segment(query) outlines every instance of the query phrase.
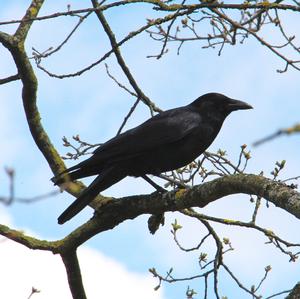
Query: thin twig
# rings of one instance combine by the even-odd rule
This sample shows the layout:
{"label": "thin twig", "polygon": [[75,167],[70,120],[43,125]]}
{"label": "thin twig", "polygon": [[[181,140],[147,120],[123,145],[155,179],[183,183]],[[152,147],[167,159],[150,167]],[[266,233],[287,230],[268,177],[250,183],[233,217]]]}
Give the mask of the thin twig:
{"label": "thin twig", "polygon": [[20,78],[18,74],[15,75],[14,75],[1,79],[0,80],[0,85],[8,83],[14,81],[19,80]]}
{"label": "thin twig", "polygon": [[122,130],[126,124],[128,120],[132,114],[135,110],[137,106],[140,101],[140,98],[137,98],[127,115],[125,117],[116,135],[119,135],[122,131]]}

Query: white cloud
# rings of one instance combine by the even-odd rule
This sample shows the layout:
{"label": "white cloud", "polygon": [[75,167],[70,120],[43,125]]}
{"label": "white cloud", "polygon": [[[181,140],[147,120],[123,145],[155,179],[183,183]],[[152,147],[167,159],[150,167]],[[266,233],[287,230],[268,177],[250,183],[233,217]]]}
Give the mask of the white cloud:
{"label": "white cloud", "polygon": [[[72,298],[69,290],[64,267],[60,257],[49,252],[37,250],[31,250],[17,243],[1,237],[0,249],[1,263],[0,279],[2,282],[0,293],[0,298],[28,298],[32,287],[41,291],[33,297],[40,299],[64,298],[65,299]],[[89,299],[98,298],[135,298],[156,299],[163,298],[162,291],[155,292],[153,288],[156,282],[147,274],[142,274],[130,272],[123,265],[112,259],[105,256],[98,251],[84,247],[79,250],[79,259],[82,270],[82,274],[87,295]],[[0,218],[6,223],[10,222],[9,216],[1,211]]]}
{"label": "white cloud", "polygon": [[79,252],[79,257],[82,265],[82,269],[87,292],[88,298],[97,298],[101,297],[106,298],[134,298],[155,299],[162,298],[162,292],[153,290],[156,282],[152,279],[150,275],[145,275],[129,272],[124,266],[112,259],[106,257],[97,251],[84,247]]}
{"label": "white cloud", "polygon": [[0,243],[1,265],[0,279],[3,282],[1,287],[0,294],[1,298],[27,298],[31,292],[31,288],[34,287],[41,291],[39,294],[35,295],[36,298],[44,299],[49,298],[71,298],[69,293],[62,262],[60,260],[59,256],[55,256],[48,252],[39,251],[35,251],[28,249],[23,246],[11,241],[7,240]]}
{"label": "white cloud", "polygon": [[0,209],[0,214],[1,224],[4,225],[9,225],[11,222],[11,218],[9,214],[5,212],[1,207]]}

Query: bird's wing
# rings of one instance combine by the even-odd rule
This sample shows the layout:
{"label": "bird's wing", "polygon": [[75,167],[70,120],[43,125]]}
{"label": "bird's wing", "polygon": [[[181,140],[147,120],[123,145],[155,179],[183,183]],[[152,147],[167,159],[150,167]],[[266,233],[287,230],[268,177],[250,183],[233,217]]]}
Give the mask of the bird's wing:
{"label": "bird's wing", "polygon": [[117,136],[111,139],[96,149],[91,157],[67,169],[52,179],[55,184],[61,184],[64,180],[63,173],[69,173],[70,179],[72,180],[101,173],[100,171],[108,160],[111,163],[123,161],[140,155],[163,146],[180,140],[197,128],[198,130],[202,120],[200,114],[189,105],[187,106],[168,110],[153,117],[140,125]]}
{"label": "bird's wing", "polygon": [[100,159],[117,159],[117,160],[134,156],[150,150],[181,139],[187,135],[201,123],[201,116],[188,106],[174,109],[163,112],[153,117],[137,127],[127,131],[113,138],[95,150],[93,157],[95,160]]}

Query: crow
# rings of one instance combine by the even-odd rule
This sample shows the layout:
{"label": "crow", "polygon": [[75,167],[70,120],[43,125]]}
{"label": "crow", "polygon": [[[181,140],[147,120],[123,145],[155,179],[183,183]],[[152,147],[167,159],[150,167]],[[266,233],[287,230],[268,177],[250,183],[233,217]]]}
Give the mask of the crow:
{"label": "crow", "polygon": [[95,179],[63,213],[58,217],[58,223],[62,224],[71,219],[93,200],[99,193],[128,176],[147,178],[145,174],[156,175],[183,167],[195,159],[206,150],[216,137],[226,117],[233,111],[244,109],[253,109],[250,105],[244,102],[235,100],[218,93],[208,93],[198,98],[190,104],[182,107],[172,109],[159,113],[138,126],[114,137],[97,148],[91,157],[69,168],[51,179],[55,185],[60,185],[67,181],[73,181],[85,177],[97,175]]}

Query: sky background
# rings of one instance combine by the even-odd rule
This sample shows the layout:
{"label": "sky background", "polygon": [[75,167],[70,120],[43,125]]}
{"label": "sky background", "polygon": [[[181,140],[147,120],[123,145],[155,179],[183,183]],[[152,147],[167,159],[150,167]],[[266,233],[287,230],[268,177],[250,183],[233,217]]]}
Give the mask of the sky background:
{"label": "sky background", "polygon": [[[256,148],[250,146],[253,142],[281,128],[288,127],[300,121],[299,105],[300,73],[292,69],[280,75],[275,69],[284,68],[284,63],[252,39],[247,39],[242,45],[226,46],[221,56],[213,49],[202,50],[202,43],[185,44],[178,57],[175,45],[169,48],[169,53],[159,60],[145,57],[160,52],[160,44],[153,41],[146,35],[142,35],[121,48],[124,58],[145,94],[163,110],[185,105],[206,92],[221,92],[230,97],[246,101],[253,106],[254,110],[235,112],[225,121],[222,131],[208,150],[216,151],[220,148],[227,150],[228,157],[236,161],[242,144],[248,144],[252,157],[249,163],[248,172],[259,173],[262,169],[268,176],[276,161],[287,160],[286,168],[282,171],[282,179],[299,175],[299,135],[280,138]],[[105,232],[93,238],[80,249],[80,263],[89,298],[109,297],[114,298],[184,298],[188,284],[198,292],[197,299],[203,298],[203,283],[199,281],[164,286],[157,292],[152,291],[156,283],[147,270],[153,266],[163,274],[173,266],[175,275],[184,276],[198,273],[197,259],[200,252],[188,254],[179,251],[172,240],[170,224],[176,217],[183,226],[179,236],[185,247],[194,246],[206,233],[203,226],[176,213],[168,213],[166,225],[153,236],[149,234],[147,227],[148,215],[121,224],[112,231]],[[44,127],[61,155],[65,155],[68,150],[62,146],[62,137],[79,134],[83,140],[93,143],[101,143],[114,136],[133,103],[134,99],[114,84],[105,72],[105,66],[101,65],[79,77],[62,80],[51,78],[35,68],[39,80],[38,103]],[[52,174],[43,157],[33,142],[26,123],[21,100],[21,85],[19,81],[0,86],[0,133],[1,145],[0,168],[0,196],[8,195],[8,180],[3,167],[13,167],[16,172],[16,196],[28,198],[55,190],[50,181]],[[48,253],[30,250],[7,240],[0,243],[1,280],[4,284],[0,291],[0,298],[27,298],[33,285],[42,291],[32,298],[70,298],[63,266],[58,257]],[[264,267],[271,264],[272,270],[261,292],[267,295],[290,288],[297,282],[300,272],[298,263],[288,263],[288,257],[280,254],[277,249],[265,244],[266,238],[247,229],[237,229],[213,225],[222,237],[229,237],[236,251],[227,254],[225,259],[232,269],[248,287],[259,282],[264,273]],[[64,193],[30,205],[16,203],[8,207],[0,205],[0,222],[43,239],[60,239],[92,216],[92,210],[87,208],[71,221],[62,226],[57,225],[57,217],[74,198]],[[42,63],[47,69],[58,74],[64,74],[76,71],[101,57],[109,48],[109,43],[96,19],[94,15],[84,22],[68,44],[59,52]],[[29,33],[26,46],[29,55],[33,47],[41,52],[60,43],[75,25],[78,19],[69,17],[36,22]],[[266,209],[264,202],[258,216],[258,223],[292,242],[299,242],[299,220],[272,205]],[[125,13],[123,9],[115,9],[106,15],[119,40],[129,32],[139,27],[146,18],[160,16],[146,5],[130,7]],[[236,195],[216,201],[200,211],[213,216],[249,221],[253,210],[248,196]],[[153,192],[152,187],[145,184],[143,180],[127,178],[102,193],[114,197]],[[0,20],[21,19],[30,1],[0,1]],[[46,2],[39,15],[44,15],[65,10],[69,3],[73,9],[89,6],[89,2],[82,1]],[[249,298],[224,274],[220,282],[221,295],[231,298]],[[16,73],[13,61],[7,50],[0,46],[0,79]],[[147,108],[140,103],[125,129],[139,124],[150,116]],[[123,83],[128,84],[115,60],[112,56],[107,61],[111,73]],[[294,29],[299,27],[299,16],[281,15],[291,36]],[[204,249],[212,259],[214,252],[214,245],[208,242]],[[275,42],[279,37],[267,28],[264,35]],[[0,30],[13,34],[15,25],[1,26]],[[67,165],[73,165],[75,161],[67,161]]]}

